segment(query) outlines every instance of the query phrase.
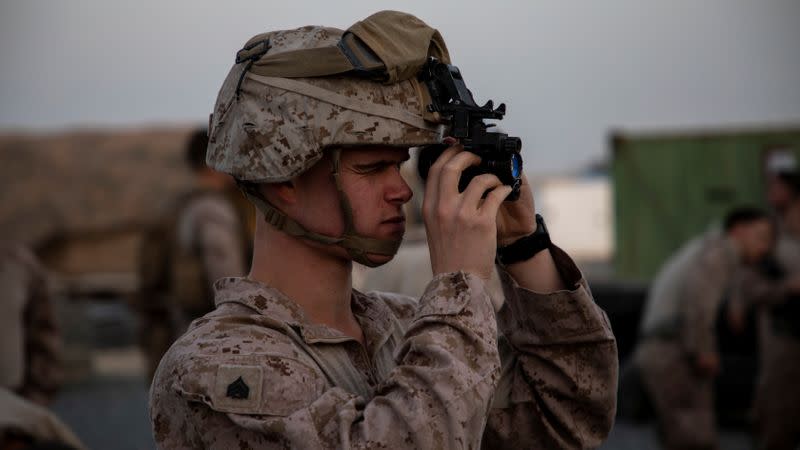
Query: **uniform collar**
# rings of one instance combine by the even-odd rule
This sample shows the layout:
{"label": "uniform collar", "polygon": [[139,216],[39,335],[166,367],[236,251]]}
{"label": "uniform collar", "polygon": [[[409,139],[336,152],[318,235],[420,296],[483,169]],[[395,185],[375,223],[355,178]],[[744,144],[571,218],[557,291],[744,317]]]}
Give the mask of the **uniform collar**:
{"label": "uniform collar", "polygon": [[[313,323],[307,317],[302,308],[279,290],[259,282],[243,277],[227,277],[219,280],[214,284],[215,296],[215,304],[218,306],[225,303],[238,303],[253,309],[261,315],[283,323],[297,330],[307,344],[324,343],[332,344],[355,340],[326,325]],[[392,333],[392,311],[381,298],[375,295],[361,293],[353,289],[351,300],[351,308],[362,329],[369,354],[373,355]]]}

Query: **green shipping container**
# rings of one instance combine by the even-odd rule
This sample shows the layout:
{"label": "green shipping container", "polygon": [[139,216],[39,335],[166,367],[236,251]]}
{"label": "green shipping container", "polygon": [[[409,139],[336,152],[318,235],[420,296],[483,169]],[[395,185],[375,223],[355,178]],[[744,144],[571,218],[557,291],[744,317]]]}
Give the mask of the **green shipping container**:
{"label": "green shipping container", "polygon": [[780,128],[756,130],[736,130],[715,132],[613,133],[611,139],[616,241],[615,268],[618,278],[647,281],[652,278],[666,259],[685,242],[721,220],[731,208],[742,205],[765,206],[764,191],[764,168],[768,155],[777,152],[792,153],[800,164],[800,125]]}

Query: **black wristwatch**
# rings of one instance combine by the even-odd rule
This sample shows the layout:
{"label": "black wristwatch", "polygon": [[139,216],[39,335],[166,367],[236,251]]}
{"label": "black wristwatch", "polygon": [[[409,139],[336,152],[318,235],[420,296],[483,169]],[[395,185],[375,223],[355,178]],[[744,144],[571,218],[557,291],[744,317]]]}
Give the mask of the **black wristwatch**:
{"label": "black wristwatch", "polygon": [[525,237],[521,238],[509,245],[497,248],[496,261],[504,265],[509,265],[518,262],[527,260],[531,258],[541,251],[551,246],[551,242],[548,230],[541,215],[536,213],[536,220],[537,228],[535,232]]}

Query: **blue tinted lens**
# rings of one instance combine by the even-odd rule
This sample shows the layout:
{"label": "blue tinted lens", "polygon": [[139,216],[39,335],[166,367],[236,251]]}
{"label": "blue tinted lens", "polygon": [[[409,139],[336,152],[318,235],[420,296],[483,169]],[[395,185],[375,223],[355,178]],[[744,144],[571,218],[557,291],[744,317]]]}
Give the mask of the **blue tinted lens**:
{"label": "blue tinted lens", "polygon": [[512,175],[515,179],[521,177],[521,157],[517,154],[511,154],[511,167]]}

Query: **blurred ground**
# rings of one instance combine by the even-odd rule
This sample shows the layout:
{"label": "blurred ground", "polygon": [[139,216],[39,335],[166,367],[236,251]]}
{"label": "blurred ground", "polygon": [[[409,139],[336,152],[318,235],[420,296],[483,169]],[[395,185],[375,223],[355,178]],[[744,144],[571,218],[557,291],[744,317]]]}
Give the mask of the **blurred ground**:
{"label": "blurred ground", "polygon": [[[63,320],[79,326],[80,334],[71,333],[88,344],[85,353],[88,370],[83,377],[70,383],[63,389],[53,405],[55,412],[68,424],[90,449],[147,450],[155,448],[151,434],[147,409],[148,386],[143,378],[143,358],[134,345],[134,318],[126,306],[120,303],[96,302],[70,304],[62,316]],[[658,446],[654,427],[619,420],[607,441],[601,448],[607,450],[657,450]],[[741,430],[724,430],[722,434],[721,450],[742,450],[751,448],[748,435]],[[82,352],[73,347],[71,351],[75,362],[81,359],[74,356]]]}
{"label": "blurred ground", "polygon": [[[607,442],[599,449],[608,450],[659,450],[655,428],[650,425],[636,425],[623,421],[618,421],[611,433]],[[746,433],[739,431],[723,430],[721,434],[720,450],[744,450],[753,448],[749,442],[749,437]]]}
{"label": "blurred ground", "polygon": [[64,422],[69,425],[78,436],[90,449],[145,450],[155,449],[146,408],[147,402],[147,388],[141,376],[94,376],[80,383],[68,386],[61,393],[52,407]]}

